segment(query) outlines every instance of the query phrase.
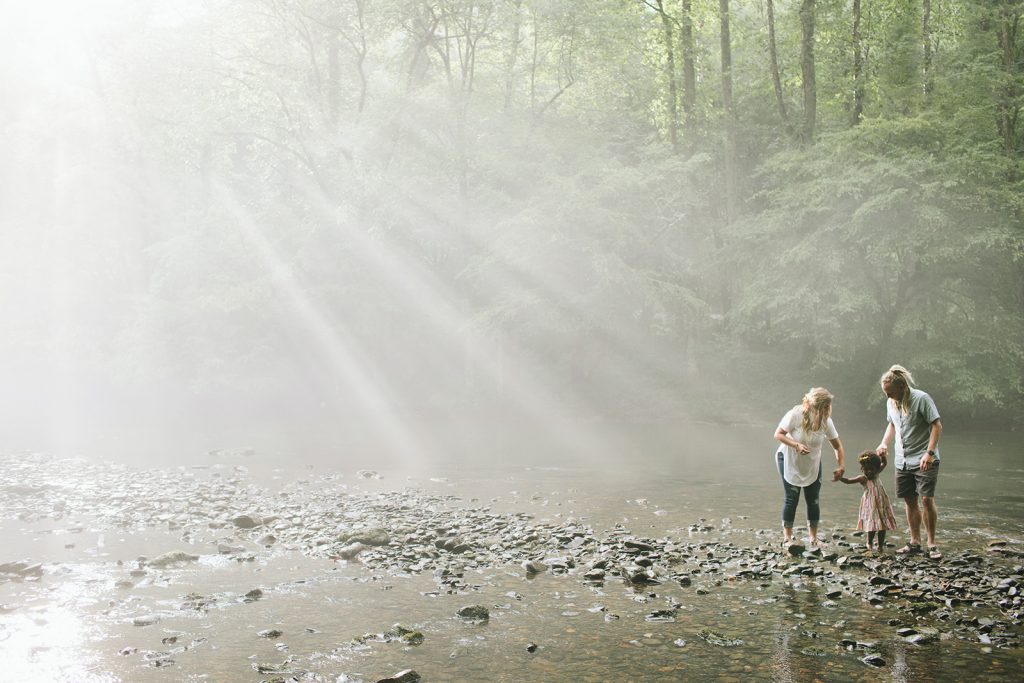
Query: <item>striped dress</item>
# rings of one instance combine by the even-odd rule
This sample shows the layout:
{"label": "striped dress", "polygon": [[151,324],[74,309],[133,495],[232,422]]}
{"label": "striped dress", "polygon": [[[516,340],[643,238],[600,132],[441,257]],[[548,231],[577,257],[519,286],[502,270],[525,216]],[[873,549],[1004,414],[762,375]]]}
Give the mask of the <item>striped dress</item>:
{"label": "striped dress", "polygon": [[864,490],[860,504],[858,519],[857,530],[862,531],[881,531],[892,530],[896,528],[896,522],[891,503],[881,483],[876,480],[867,480],[862,483]]}

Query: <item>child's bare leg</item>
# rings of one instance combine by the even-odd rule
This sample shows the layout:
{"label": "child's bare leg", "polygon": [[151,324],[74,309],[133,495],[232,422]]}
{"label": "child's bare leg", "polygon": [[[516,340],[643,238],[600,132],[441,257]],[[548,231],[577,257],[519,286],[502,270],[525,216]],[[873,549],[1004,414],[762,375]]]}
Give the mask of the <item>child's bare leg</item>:
{"label": "child's bare leg", "polygon": [[878,547],[880,552],[885,552],[885,543],[886,531],[882,530],[877,533],[878,543]]}
{"label": "child's bare leg", "polygon": [[867,540],[866,547],[869,551],[873,549],[874,541],[876,533],[875,531],[867,531]]}

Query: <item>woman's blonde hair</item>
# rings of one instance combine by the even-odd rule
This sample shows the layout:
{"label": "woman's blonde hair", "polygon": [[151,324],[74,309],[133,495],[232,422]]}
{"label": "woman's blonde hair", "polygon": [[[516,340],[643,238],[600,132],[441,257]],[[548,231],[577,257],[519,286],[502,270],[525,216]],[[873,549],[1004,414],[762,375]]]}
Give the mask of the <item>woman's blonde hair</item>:
{"label": "woman's blonde hair", "polygon": [[821,431],[824,425],[831,414],[832,401],[834,397],[828,390],[822,387],[816,387],[809,390],[802,399],[802,414],[801,429],[804,434]]}
{"label": "woman's blonde hair", "polygon": [[899,408],[901,413],[906,414],[909,410],[910,392],[910,388],[914,383],[913,377],[907,369],[897,364],[892,366],[887,372],[882,375],[880,382],[881,386],[890,385],[898,389],[900,396],[899,400],[891,399]]}

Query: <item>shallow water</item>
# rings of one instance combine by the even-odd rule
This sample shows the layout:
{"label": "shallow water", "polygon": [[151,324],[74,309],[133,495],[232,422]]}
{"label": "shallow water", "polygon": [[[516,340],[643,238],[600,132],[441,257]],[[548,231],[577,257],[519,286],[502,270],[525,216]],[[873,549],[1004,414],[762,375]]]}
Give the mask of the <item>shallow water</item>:
{"label": "shallow water", "polygon": [[[256,681],[293,676],[306,680],[373,681],[412,667],[427,681],[677,680],[684,677],[723,680],[895,680],[900,681],[1019,680],[1024,656],[1018,647],[990,647],[949,623],[920,621],[947,634],[940,642],[913,646],[897,636],[893,619],[907,619],[884,603],[874,606],[843,585],[841,571],[814,578],[802,575],[738,578],[734,565],[695,573],[691,587],[671,581],[637,588],[611,576],[601,585],[588,584],[575,572],[528,577],[518,563],[494,564],[467,555],[459,587],[445,591],[430,571],[408,574],[306,553],[282,543],[265,549],[237,529],[191,523],[182,509],[229,515],[247,512],[241,498],[180,501],[178,492],[231,480],[235,489],[288,517],[288,491],[362,497],[410,489],[451,497],[451,507],[484,507],[494,514],[528,513],[536,523],[585,522],[600,536],[618,527],[641,537],[693,544],[713,557],[722,544],[751,548],[775,543],[781,492],[763,427],[649,426],[621,434],[604,452],[560,458],[548,446],[525,450],[529,437],[465,449],[469,455],[445,462],[379,463],[380,479],[359,477],[355,467],[277,454],[194,456],[162,469],[66,462],[27,455],[5,457],[0,482],[6,501],[0,521],[0,563],[24,559],[43,563],[41,575],[0,582],[0,681]],[[944,438],[939,495],[941,543],[948,556],[960,551],[984,552],[990,539],[1002,538],[1018,549],[1024,541],[1024,467],[1016,434]],[[855,522],[859,488],[827,483],[823,495],[824,526],[840,545]],[[130,575],[137,558],[178,550],[201,556],[198,561]],[[382,633],[397,623],[423,633],[422,645],[352,640],[356,636]],[[455,615],[459,607],[487,605],[491,616],[486,623],[467,623]],[[886,663],[879,669],[861,662],[867,650],[842,646],[842,640],[869,642]],[[699,634],[706,627],[740,642],[731,647],[704,641]],[[970,615],[1000,617],[997,607],[969,607]],[[244,545],[246,553],[218,553],[218,542]],[[872,443],[877,434],[853,434],[846,443]],[[722,439],[692,439],[693,432],[722,431]],[[667,608],[672,615],[664,622],[648,616]],[[283,632],[274,639],[256,635],[267,628]],[[263,592],[257,600],[244,598],[255,587]],[[38,468],[18,465],[36,457]],[[899,529],[889,542],[906,540]]]}

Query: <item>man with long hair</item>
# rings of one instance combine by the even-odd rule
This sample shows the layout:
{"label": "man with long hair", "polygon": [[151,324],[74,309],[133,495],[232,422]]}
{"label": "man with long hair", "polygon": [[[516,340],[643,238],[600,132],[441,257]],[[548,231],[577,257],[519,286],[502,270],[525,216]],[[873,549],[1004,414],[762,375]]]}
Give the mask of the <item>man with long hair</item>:
{"label": "man with long hair", "polygon": [[937,510],[934,499],[940,460],[938,444],[942,431],[940,416],[932,397],[925,392],[913,387],[913,377],[907,369],[899,365],[893,365],[881,378],[881,387],[887,398],[887,426],[876,453],[886,459],[890,442],[895,441],[896,495],[904,500],[910,535],[910,541],[896,552],[902,554],[913,554],[921,552],[920,528],[923,519],[927,539],[928,556],[934,559],[941,559],[942,555],[937,546],[935,537],[937,518]]}

